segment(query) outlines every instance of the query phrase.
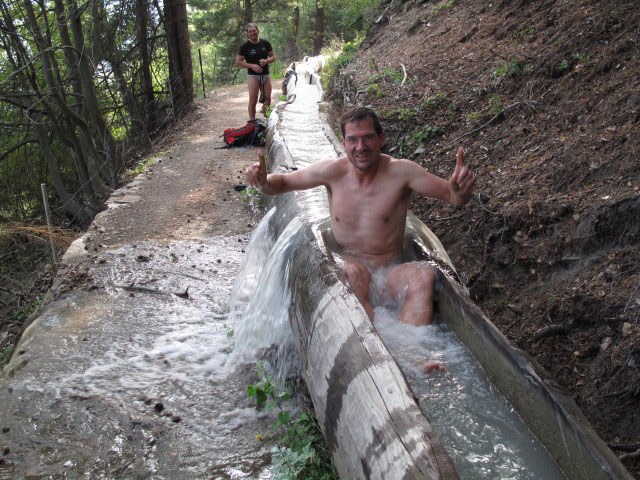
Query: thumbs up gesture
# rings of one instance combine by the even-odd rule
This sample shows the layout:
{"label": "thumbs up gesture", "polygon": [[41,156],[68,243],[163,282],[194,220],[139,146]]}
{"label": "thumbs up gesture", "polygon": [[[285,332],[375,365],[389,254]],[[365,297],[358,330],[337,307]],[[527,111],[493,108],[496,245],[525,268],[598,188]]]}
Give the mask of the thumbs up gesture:
{"label": "thumbs up gesture", "polygon": [[246,180],[249,185],[260,189],[264,186],[267,180],[267,174],[266,163],[264,153],[260,150],[258,152],[258,156],[259,162],[255,163],[252,165],[246,168],[245,173]]}
{"label": "thumbs up gesture", "polygon": [[463,148],[460,146],[457,152],[456,165],[453,173],[449,180],[449,188],[450,190],[452,203],[458,206],[465,205],[470,199],[472,189],[477,179],[464,163],[464,155]]}

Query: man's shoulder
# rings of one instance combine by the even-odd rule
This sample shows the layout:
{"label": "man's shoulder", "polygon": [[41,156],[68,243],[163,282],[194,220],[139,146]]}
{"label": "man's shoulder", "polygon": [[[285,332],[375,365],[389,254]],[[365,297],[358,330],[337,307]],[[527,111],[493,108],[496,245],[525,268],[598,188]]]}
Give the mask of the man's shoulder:
{"label": "man's shoulder", "polygon": [[260,41],[264,46],[268,48],[268,50],[272,50],[272,47],[269,41],[261,38]]}
{"label": "man's shoulder", "polygon": [[386,155],[384,156],[387,157],[387,161],[390,168],[398,170],[405,170],[407,169],[412,170],[418,167],[422,168],[415,162],[411,160],[404,158],[397,158]]}
{"label": "man's shoulder", "polygon": [[346,157],[341,158],[320,160],[312,164],[313,170],[326,179],[336,178],[345,174],[348,166],[348,161]]}

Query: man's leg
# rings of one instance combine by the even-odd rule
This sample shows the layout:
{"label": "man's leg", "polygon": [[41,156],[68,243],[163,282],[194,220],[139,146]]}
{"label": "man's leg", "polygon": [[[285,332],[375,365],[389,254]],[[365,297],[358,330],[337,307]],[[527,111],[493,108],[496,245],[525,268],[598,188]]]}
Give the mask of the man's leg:
{"label": "man's leg", "polygon": [[385,287],[385,293],[393,298],[405,297],[405,301],[399,313],[399,319],[404,322],[416,326],[422,326],[431,324],[433,317],[433,289],[435,281],[435,274],[433,268],[424,264],[416,263],[408,263],[395,266],[390,269]]}
{"label": "man's leg", "polygon": [[247,79],[249,94],[249,100],[248,111],[250,119],[256,118],[256,106],[260,90],[260,86],[259,77],[257,76],[248,75]]}
{"label": "man's leg", "polygon": [[355,260],[350,257],[345,258],[344,254],[338,256],[338,263],[340,267],[354,291],[357,298],[361,303],[370,319],[373,321],[374,315],[373,309],[369,301],[369,293],[371,281],[371,275],[367,268]]}
{"label": "man's leg", "polygon": [[266,78],[264,83],[263,86],[263,92],[265,96],[264,107],[266,109],[270,109],[272,91],[272,87],[271,83],[270,78]]}

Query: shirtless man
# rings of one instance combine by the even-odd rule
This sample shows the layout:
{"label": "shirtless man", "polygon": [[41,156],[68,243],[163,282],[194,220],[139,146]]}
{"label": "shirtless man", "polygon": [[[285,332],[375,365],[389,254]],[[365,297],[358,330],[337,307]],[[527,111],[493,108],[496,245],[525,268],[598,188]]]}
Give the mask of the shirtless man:
{"label": "shirtless man", "polygon": [[247,182],[267,195],[276,195],[291,191],[308,189],[322,185],[328,192],[332,231],[336,240],[344,251],[339,254],[344,262],[341,266],[356,295],[372,320],[373,309],[369,301],[371,273],[380,268],[389,267],[383,292],[391,297],[405,300],[399,314],[400,321],[418,326],[431,324],[433,316],[433,296],[434,272],[429,266],[415,262],[400,264],[407,212],[411,193],[415,192],[459,206],[465,205],[469,201],[476,178],[464,164],[463,150],[459,147],[455,168],[451,178],[447,181],[430,173],[414,162],[404,159],[397,159],[381,153],[384,142],[384,134],[377,116],[369,108],[359,107],[342,116],[341,127],[346,157],[333,160],[318,161],[307,167],[287,174],[267,174],[263,153],[259,151],[259,161],[245,170]]}
{"label": "shirtless man", "polygon": [[261,90],[264,96],[263,114],[270,107],[272,88],[269,72],[269,65],[275,61],[275,56],[270,43],[266,40],[259,38],[259,29],[255,23],[249,23],[247,26],[247,34],[248,40],[240,46],[239,53],[236,58],[236,66],[243,68],[247,68],[247,79],[249,94],[249,100],[248,111],[250,120],[256,118],[256,106]]}

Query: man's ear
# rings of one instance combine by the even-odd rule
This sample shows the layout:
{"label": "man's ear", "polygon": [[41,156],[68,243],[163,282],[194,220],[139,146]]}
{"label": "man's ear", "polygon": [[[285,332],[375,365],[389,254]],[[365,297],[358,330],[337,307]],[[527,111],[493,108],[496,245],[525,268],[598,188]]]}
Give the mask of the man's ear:
{"label": "man's ear", "polygon": [[385,135],[384,137],[384,132],[381,132],[379,136],[380,144],[380,148],[383,148],[385,143],[384,144]]}

